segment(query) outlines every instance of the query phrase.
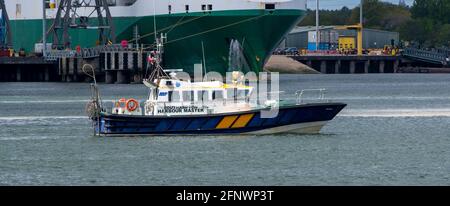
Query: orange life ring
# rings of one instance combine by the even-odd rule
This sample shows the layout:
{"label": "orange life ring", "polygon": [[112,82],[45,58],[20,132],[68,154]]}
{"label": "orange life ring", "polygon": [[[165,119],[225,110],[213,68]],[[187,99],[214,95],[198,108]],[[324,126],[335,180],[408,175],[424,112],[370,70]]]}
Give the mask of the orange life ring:
{"label": "orange life ring", "polygon": [[[136,110],[138,106],[138,101],[132,98],[130,100],[129,98],[126,102],[126,106],[128,111],[132,112]],[[130,104],[131,103],[133,104]]]}

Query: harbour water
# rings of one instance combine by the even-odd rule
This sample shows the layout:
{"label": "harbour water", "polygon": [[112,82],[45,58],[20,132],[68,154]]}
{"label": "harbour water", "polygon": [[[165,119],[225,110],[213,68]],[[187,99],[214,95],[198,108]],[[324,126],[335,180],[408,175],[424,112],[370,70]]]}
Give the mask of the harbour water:
{"label": "harbour water", "polygon": [[[89,97],[89,83],[0,83],[0,185],[450,185],[450,75],[434,74],[371,74],[367,75],[282,75],[280,89],[285,92],[280,95],[284,98],[293,97],[296,89],[326,88],[328,98],[333,101],[348,103],[348,107],[334,120],[327,125],[319,135],[295,135],[291,134],[260,136],[194,136],[132,137],[93,137],[90,123],[84,113],[84,107]],[[104,101],[123,97],[144,99],[148,90],[142,85],[111,85],[101,84],[100,88]]]}

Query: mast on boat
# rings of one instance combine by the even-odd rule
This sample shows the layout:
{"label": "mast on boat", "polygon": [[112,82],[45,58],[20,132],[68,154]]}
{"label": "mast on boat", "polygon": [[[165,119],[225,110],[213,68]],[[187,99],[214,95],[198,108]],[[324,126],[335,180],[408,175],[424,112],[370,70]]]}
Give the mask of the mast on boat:
{"label": "mast on boat", "polygon": [[158,37],[157,28],[155,4],[156,0],[153,0],[154,16],[153,20],[154,28],[154,48],[146,60],[148,61],[147,68],[151,67],[151,72],[147,79],[143,79],[143,84],[147,86],[150,90],[148,99],[156,101],[157,95],[158,90],[161,79],[169,79],[170,77],[164,70],[161,65],[164,53],[164,45],[167,38],[167,34],[161,33],[159,39]]}

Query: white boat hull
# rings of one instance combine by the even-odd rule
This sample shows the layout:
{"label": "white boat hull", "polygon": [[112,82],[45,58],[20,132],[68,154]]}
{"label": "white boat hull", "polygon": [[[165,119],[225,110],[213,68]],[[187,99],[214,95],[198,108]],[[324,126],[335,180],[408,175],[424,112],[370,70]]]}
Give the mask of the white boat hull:
{"label": "white boat hull", "polygon": [[288,125],[271,128],[247,133],[245,134],[262,135],[275,134],[284,133],[305,134],[315,134],[319,133],[322,128],[326,125],[328,121],[321,121],[317,122],[299,123],[298,124]]}

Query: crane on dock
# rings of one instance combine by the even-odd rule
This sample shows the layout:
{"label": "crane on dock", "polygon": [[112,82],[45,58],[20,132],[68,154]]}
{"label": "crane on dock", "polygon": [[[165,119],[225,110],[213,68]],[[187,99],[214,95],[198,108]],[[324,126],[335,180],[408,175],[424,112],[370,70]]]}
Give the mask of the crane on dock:
{"label": "crane on dock", "polygon": [[10,24],[8,15],[5,4],[4,0],[0,0],[0,48],[4,49],[9,48],[12,46],[12,37],[10,28]]}
{"label": "crane on dock", "polygon": [[360,3],[360,21],[359,23],[354,25],[340,26],[336,26],[335,29],[340,30],[356,30],[357,34],[357,55],[359,56],[363,55],[363,24],[364,20],[363,13],[363,0],[361,0]]}
{"label": "crane on dock", "polygon": [[[61,50],[71,48],[71,40],[69,31],[72,29],[93,29],[99,31],[98,42],[99,45],[105,45],[109,43],[115,43],[116,39],[115,30],[111,14],[109,9],[108,0],[61,0],[57,6],[57,10],[55,18],[47,34],[53,36],[53,47]],[[85,11],[89,10],[89,12]]]}
{"label": "crane on dock", "polygon": [[338,30],[356,30],[357,34],[357,55],[363,55],[363,27],[361,23],[354,25],[336,26],[335,29]]}

